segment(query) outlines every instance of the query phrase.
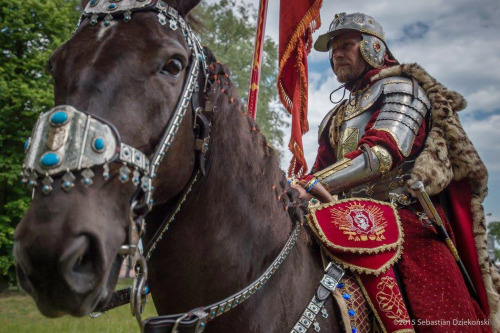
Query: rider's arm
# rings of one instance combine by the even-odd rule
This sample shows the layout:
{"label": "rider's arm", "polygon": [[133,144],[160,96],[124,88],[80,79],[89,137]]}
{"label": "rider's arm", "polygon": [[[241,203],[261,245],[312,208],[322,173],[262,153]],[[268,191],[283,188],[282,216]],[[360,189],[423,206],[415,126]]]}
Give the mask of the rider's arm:
{"label": "rider's arm", "polygon": [[368,182],[393,169],[405,158],[419,151],[425,139],[425,129],[424,120],[430,107],[428,99],[421,87],[414,87],[411,80],[400,78],[390,78],[379,81],[372,86],[374,90],[379,89],[379,98],[381,98],[381,106],[379,111],[375,113],[372,120],[369,124],[367,130],[358,144],[358,149],[348,154],[341,160],[326,168],[319,171],[314,174],[315,179],[310,180],[310,184],[316,180],[320,183],[332,194],[340,193],[351,188]]}

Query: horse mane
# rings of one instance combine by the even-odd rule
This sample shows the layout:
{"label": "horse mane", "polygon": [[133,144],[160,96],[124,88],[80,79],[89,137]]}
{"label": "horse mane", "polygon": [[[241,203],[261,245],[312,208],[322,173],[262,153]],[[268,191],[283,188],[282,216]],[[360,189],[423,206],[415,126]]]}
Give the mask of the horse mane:
{"label": "horse mane", "polygon": [[[216,160],[221,161],[225,164],[220,170],[233,170],[233,166],[244,166],[249,169],[259,169],[259,182],[248,187],[251,190],[261,193],[268,190],[264,185],[275,191],[276,195],[290,215],[292,221],[298,221],[302,222],[307,211],[307,202],[298,198],[298,192],[290,186],[285,174],[279,167],[279,155],[269,144],[265,136],[261,133],[257,124],[247,111],[246,106],[238,95],[236,89],[231,80],[229,71],[226,66],[218,62],[209,48],[204,47],[205,54],[208,62],[208,85],[205,99],[218,107],[212,118],[212,133],[217,133],[217,138],[213,138],[217,143],[211,145],[212,149],[209,161],[209,172],[218,172],[210,166]],[[225,152],[218,149],[216,144],[225,144],[225,149],[234,149],[231,155],[239,161],[228,160]],[[236,178],[241,177],[243,182],[248,170],[235,170],[229,175],[224,177]],[[236,147],[226,144],[230,142],[235,143]],[[256,198],[262,198],[266,197],[257,195]]]}

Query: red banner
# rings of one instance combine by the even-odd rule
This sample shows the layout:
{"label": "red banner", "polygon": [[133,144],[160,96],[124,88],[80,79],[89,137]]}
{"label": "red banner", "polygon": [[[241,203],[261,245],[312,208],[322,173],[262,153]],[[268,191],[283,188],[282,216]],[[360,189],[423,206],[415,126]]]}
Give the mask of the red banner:
{"label": "red banner", "polygon": [[258,98],[259,84],[260,80],[262,53],[264,41],[265,29],[267,12],[268,0],[260,0],[257,28],[255,43],[253,60],[252,65],[251,77],[248,98],[248,111],[251,117],[254,119],[256,118],[256,114]]}
{"label": "red banner", "polygon": [[307,165],[304,157],[302,141],[302,135],[308,131],[307,112],[307,97],[308,81],[307,56],[310,52],[312,45],[312,32],[319,28],[321,24],[319,12],[322,4],[322,0],[280,0],[280,26],[279,49],[279,69],[277,83],[280,99],[285,108],[292,116],[292,130],[289,148],[293,155],[288,172],[291,175],[302,176],[307,170]]}

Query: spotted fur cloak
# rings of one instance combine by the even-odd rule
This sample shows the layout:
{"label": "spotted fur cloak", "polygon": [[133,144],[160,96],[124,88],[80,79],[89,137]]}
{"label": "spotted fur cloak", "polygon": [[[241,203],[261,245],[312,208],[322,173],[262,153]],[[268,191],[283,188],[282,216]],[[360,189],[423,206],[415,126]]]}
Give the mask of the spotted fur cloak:
{"label": "spotted fur cloak", "polygon": [[459,120],[457,112],[466,107],[466,100],[459,94],[448,89],[438,82],[417,64],[403,64],[385,69],[370,79],[375,81],[388,77],[398,76],[413,77],[418,81],[427,94],[432,104],[432,126],[423,150],[416,160],[411,179],[407,182],[409,186],[418,180],[423,181],[426,191],[431,195],[440,193],[453,181],[468,179],[471,189],[471,206],[473,222],[473,236],[478,255],[480,269],[486,290],[490,312],[490,322],[493,332],[500,332],[500,274],[493,264],[488,255],[486,245],[486,227],[485,216],[482,203],[487,193],[487,171],[475,148],[463,129]]}

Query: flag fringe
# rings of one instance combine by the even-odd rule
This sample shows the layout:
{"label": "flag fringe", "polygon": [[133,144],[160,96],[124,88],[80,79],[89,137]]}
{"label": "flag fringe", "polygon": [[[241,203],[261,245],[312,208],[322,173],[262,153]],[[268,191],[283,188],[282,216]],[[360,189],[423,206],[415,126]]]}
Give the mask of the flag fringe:
{"label": "flag fringe", "polygon": [[[297,57],[295,65],[297,69],[299,76],[300,95],[299,120],[301,135],[308,131],[307,110],[307,88],[308,86],[306,69],[303,63],[303,56],[302,49],[305,47],[308,54],[312,46],[312,34],[321,24],[319,13],[322,4],[322,0],[316,0],[309,9],[299,23],[286,45],[285,51],[280,59],[277,83],[280,101],[288,112],[293,115],[293,99],[285,90],[281,81],[282,72],[287,62],[289,61],[293,51],[297,51]],[[289,176],[293,174],[297,176],[301,175],[307,171],[307,166],[302,148],[297,143],[292,134],[288,147],[293,155],[288,172]],[[302,36],[306,35],[306,43],[304,46]]]}

